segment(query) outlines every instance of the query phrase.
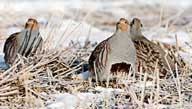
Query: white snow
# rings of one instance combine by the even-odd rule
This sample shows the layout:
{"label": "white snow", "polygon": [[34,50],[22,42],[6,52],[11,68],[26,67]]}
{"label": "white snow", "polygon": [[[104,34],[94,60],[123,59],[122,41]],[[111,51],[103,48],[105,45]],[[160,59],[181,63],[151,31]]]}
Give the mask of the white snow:
{"label": "white snow", "polygon": [[[56,109],[62,109],[60,108],[65,109],[74,109],[77,105],[80,100],[79,100],[77,96],[66,93],[62,94],[56,94],[52,96],[55,98],[56,98],[54,102],[50,103],[47,107],[47,108]],[[47,101],[50,102],[52,101]]]}
{"label": "white snow", "polygon": [[96,103],[102,101],[107,98],[110,98],[111,97],[113,93],[119,94],[123,92],[123,90],[121,89],[117,89],[109,88],[99,87],[99,86],[94,89],[97,91],[99,91],[100,92],[95,94],[91,93],[81,93],[71,94],[67,93],[59,94],[55,94],[51,95],[55,98],[54,102],[53,100],[48,101],[47,104],[47,108],[54,109],[74,109],[79,108],[83,109],[84,108],[88,108],[92,103]]}
{"label": "white snow", "polygon": [[86,72],[83,72],[77,75],[77,78],[84,80],[88,80],[90,74],[89,71],[84,71]]}

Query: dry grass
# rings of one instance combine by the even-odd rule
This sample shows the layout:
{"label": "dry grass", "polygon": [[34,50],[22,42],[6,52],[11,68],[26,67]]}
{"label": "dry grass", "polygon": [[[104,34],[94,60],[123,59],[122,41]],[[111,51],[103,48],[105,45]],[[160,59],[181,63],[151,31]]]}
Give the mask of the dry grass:
{"label": "dry grass", "polygon": [[14,106],[18,107],[29,106],[36,106],[41,105],[37,101],[41,100],[42,101],[49,99],[49,95],[52,93],[65,92],[72,92],[70,88],[66,88],[70,86],[80,83],[70,78],[71,73],[72,74],[76,72],[75,71],[80,69],[82,63],[77,64],[79,65],[74,66],[73,64],[76,57],[72,51],[68,50],[64,50],[60,53],[51,51],[53,52],[45,53],[37,56],[26,58],[28,59],[22,58],[18,59],[18,61],[11,68],[6,71],[1,73],[0,78],[0,99],[0,104],[3,105]]}
{"label": "dry grass", "polygon": [[[46,107],[47,100],[54,100],[54,97],[50,96],[53,94],[66,93],[74,94],[91,92],[89,93],[101,93],[94,89],[98,86],[106,87],[106,83],[95,83],[87,81],[77,80],[79,79],[72,78],[74,74],[82,68],[82,64],[87,63],[81,59],[88,56],[87,51],[88,50],[84,50],[84,54],[78,47],[75,51],[71,51],[71,47],[59,52],[55,51],[47,51],[41,54],[32,57],[26,58],[20,57],[12,67],[6,71],[2,72],[0,75],[0,106],[7,106],[19,108]],[[120,93],[114,93],[108,98],[103,99],[101,103],[94,102],[88,107],[91,108],[97,107],[114,108],[116,107],[121,108],[160,108],[163,106],[178,108],[183,108],[188,105],[192,105],[192,84],[189,75],[191,68],[189,72],[189,70],[180,74],[177,73],[177,77],[171,77],[168,79],[160,79],[158,70],[154,71],[154,75],[150,75],[154,78],[151,81],[147,80],[148,74],[138,73],[136,74],[136,78],[126,74],[120,73],[115,76],[118,78],[116,82],[110,82],[109,87],[117,88],[124,90]],[[77,51],[81,51],[81,57],[77,56]],[[74,63],[78,60],[78,63]]]}

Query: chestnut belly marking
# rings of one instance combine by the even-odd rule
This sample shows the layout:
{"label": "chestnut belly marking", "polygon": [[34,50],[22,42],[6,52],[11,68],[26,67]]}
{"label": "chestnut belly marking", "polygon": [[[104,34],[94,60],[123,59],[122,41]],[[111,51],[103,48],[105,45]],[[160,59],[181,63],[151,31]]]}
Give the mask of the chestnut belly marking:
{"label": "chestnut belly marking", "polygon": [[113,74],[117,72],[124,72],[129,73],[129,72],[131,65],[132,64],[128,64],[124,62],[120,63],[116,63],[112,65],[110,70]]}

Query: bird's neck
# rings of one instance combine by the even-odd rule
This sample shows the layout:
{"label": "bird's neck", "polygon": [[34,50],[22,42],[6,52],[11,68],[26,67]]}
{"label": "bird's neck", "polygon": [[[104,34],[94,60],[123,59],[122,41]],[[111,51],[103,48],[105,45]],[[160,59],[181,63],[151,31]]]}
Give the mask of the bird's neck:
{"label": "bird's neck", "polygon": [[131,32],[130,30],[130,34],[132,35],[130,35],[132,40],[137,40],[145,38],[141,31],[140,32],[132,30]]}
{"label": "bird's neck", "polygon": [[24,30],[29,31],[35,31],[33,32],[39,31],[39,28],[27,28]]}
{"label": "bird's neck", "polygon": [[117,29],[115,33],[128,33],[128,31],[126,30]]}

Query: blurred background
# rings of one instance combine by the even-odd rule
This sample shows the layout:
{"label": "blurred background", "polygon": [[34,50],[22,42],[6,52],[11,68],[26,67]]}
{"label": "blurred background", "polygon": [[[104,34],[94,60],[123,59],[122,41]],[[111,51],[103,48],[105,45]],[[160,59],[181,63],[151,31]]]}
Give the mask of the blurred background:
{"label": "blurred background", "polygon": [[191,12],[192,0],[126,0],[1,0],[0,3],[0,47],[1,45],[0,51],[2,54],[3,45],[6,38],[10,35],[15,32],[21,31],[24,27],[25,23],[29,17],[34,17],[39,21],[40,25],[40,31],[45,41],[45,47],[50,48],[58,48],[62,49],[66,46],[68,46],[71,40],[79,42],[83,44],[87,40],[91,41],[91,43],[99,42],[113,34],[115,27],[115,22],[122,17],[126,18],[130,21],[135,17],[141,18],[143,25],[143,33],[148,39],[167,43],[175,45],[175,36],[177,36],[179,41],[179,45],[186,49],[188,53],[188,55],[183,54],[184,58],[185,56],[191,57],[192,52],[191,48],[192,36],[192,16]]}

